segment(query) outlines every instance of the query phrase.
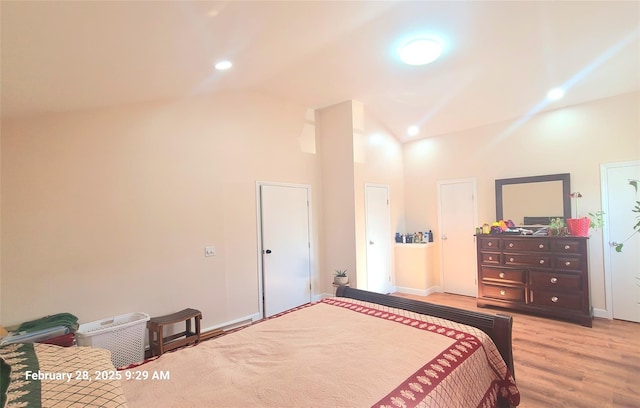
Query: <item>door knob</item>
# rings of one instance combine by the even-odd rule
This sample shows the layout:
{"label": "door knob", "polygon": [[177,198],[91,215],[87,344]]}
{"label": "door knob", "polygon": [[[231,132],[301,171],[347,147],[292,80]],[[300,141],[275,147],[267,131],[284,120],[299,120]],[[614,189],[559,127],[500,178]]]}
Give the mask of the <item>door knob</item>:
{"label": "door knob", "polygon": [[273,252],[269,249],[268,248],[265,252],[267,253],[265,254],[269,254]]}

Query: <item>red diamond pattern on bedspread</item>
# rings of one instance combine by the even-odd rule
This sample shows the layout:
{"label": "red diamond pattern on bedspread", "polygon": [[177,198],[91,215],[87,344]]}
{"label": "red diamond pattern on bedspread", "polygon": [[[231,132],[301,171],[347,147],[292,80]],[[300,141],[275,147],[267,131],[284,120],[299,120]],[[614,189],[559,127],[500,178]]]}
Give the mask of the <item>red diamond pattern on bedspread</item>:
{"label": "red diamond pattern on bedspread", "polygon": [[[375,407],[386,408],[402,407],[407,408],[420,406],[450,408],[438,402],[456,400],[451,394],[445,398],[438,397],[436,393],[445,393],[454,394],[456,389],[472,387],[478,377],[489,375],[488,370],[492,370],[495,377],[477,407],[495,407],[498,393],[504,397],[511,405],[518,406],[520,398],[514,379],[492,341],[484,333],[478,334],[484,338],[484,342],[474,335],[455,328],[456,323],[448,322],[452,328],[379,309],[371,308],[361,304],[355,304],[352,300],[344,301],[337,298],[322,299],[323,303],[345,308],[350,310],[445,336],[455,340],[453,344],[418,370],[376,404]],[[457,383],[449,386],[439,386],[456,370]],[[479,360],[487,359],[489,365]],[[483,353],[477,353],[478,349],[483,349]]]}

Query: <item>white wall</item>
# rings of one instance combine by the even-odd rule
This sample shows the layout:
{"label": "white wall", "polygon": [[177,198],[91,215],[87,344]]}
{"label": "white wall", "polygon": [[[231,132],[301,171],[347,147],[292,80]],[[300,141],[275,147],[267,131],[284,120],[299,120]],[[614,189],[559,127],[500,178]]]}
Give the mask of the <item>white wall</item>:
{"label": "white wall", "polygon": [[[318,156],[301,147],[305,120],[305,109],[260,94],[225,93],[173,102],[124,106],[113,108],[11,120],[2,122],[2,285],[1,290],[2,314],[0,320],[4,326],[56,312],[72,312],[83,322],[138,310],[157,316],[189,306],[203,311],[203,328],[258,313],[258,298],[255,184],[257,180],[309,184],[314,192],[314,208],[319,208],[320,171]],[[214,244],[218,254],[205,259],[203,248]],[[315,227],[321,223],[314,217]]]}
{"label": "white wall", "polygon": [[[375,117],[369,114],[365,108],[363,113],[362,130],[354,132],[354,142],[359,153],[354,156],[354,181],[356,217],[358,270],[358,280],[362,288],[367,288],[367,251],[368,243],[366,233],[365,184],[371,184],[384,185],[389,186],[390,202],[390,230],[393,235],[397,231],[404,231],[405,227],[404,210],[404,175],[402,147],[395,137],[387,131],[383,124]],[[391,235],[390,240],[391,248],[390,263],[392,270],[392,285],[395,285],[395,267],[393,245],[395,240]]]}
{"label": "white wall", "polygon": [[[561,173],[571,173],[571,190],[583,193],[579,206],[581,216],[601,209],[600,182],[600,164],[605,163],[640,159],[640,93],[635,92],[537,115],[526,120],[515,120],[404,144],[405,204],[407,229],[411,231],[437,224],[437,197],[436,182],[440,180],[476,177],[478,189],[479,223],[494,221],[495,216],[494,179]],[[592,231],[589,242],[592,303],[595,309],[605,309],[602,231]],[[433,236],[439,236],[436,229]]]}
{"label": "white wall", "polygon": [[[137,105],[2,121],[1,147],[1,253],[0,321],[4,326],[64,310],[78,315],[82,322],[136,310],[158,315],[191,306],[203,310],[205,328],[258,312],[255,180],[307,184],[312,185],[316,250],[314,265],[319,291],[330,292],[329,276],[334,267],[351,267],[367,248],[354,248],[356,219],[365,213],[357,195],[364,194],[364,183],[388,184],[391,188],[392,231],[416,231],[432,226],[437,237],[436,181],[472,177],[477,178],[480,222],[495,218],[494,179],[501,178],[570,172],[573,191],[582,191],[581,214],[600,210],[599,164],[640,159],[640,93],[632,93],[538,115],[518,125],[513,121],[409,143],[401,147],[376,119],[364,114],[364,128],[355,139],[352,121],[344,136],[350,140],[333,152],[350,164],[335,165],[327,152],[334,148],[317,139],[318,153],[313,152],[305,109],[259,94],[228,93],[173,102]],[[590,241],[592,299],[595,308],[605,309],[601,232],[594,232]],[[351,208],[351,232],[337,235],[325,220],[328,197]],[[349,171],[353,174],[343,190],[329,193],[322,188]],[[349,246],[349,263],[327,255],[329,246]],[[204,258],[203,246],[216,245],[217,257]]]}
{"label": "white wall", "polygon": [[[323,262],[331,273],[336,269],[347,269],[351,284],[360,288],[367,288],[367,250],[365,204],[365,184],[379,184],[389,186],[390,192],[391,231],[404,229],[404,183],[401,145],[384,127],[375,117],[368,115],[363,104],[359,101],[351,100],[317,110],[317,120],[318,140],[321,147],[323,190],[323,236],[324,250]],[[392,252],[391,257],[391,269],[394,265]]]}
{"label": "white wall", "polygon": [[320,233],[322,238],[322,264],[327,268],[318,275],[325,277],[327,293],[331,293],[330,286],[334,272],[338,269],[346,269],[351,282],[356,286],[356,239],[354,201],[353,134],[353,100],[340,103],[316,111],[316,133],[322,166],[322,200],[323,222]]}

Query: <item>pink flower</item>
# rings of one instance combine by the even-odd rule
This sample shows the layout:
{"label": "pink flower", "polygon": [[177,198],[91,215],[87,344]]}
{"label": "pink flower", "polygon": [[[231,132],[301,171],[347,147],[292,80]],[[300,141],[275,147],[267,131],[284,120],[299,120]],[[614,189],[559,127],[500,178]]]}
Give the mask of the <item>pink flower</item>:
{"label": "pink flower", "polygon": [[578,217],[577,199],[582,197],[582,194],[579,192],[572,192],[574,193],[570,193],[570,197],[574,199],[575,199],[575,217]]}

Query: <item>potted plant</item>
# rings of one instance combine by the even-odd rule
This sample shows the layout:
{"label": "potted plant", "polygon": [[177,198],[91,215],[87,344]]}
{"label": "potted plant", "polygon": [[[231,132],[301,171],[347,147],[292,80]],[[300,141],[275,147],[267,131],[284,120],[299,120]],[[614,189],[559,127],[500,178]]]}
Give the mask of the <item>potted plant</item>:
{"label": "potted plant", "polygon": [[338,269],[335,271],[334,278],[334,283],[338,285],[344,285],[348,283],[347,269],[341,270],[343,269]]}
{"label": "potted plant", "polygon": [[[569,233],[574,236],[586,237],[590,228],[596,229],[604,227],[604,211],[596,211],[598,212],[588,214],[588,216],[568,219],[567,222]],[[578,199],[582,197],[581,192],[573,192],[569,196],[575,200],[575,214],[578,215],[578,206],[577,208]]]}
{"label": "potted plant", "polygon": [[564,221],[562,218],[552,218],[548,227],[548,235],[566,235],[565,230],[566,229]]}

